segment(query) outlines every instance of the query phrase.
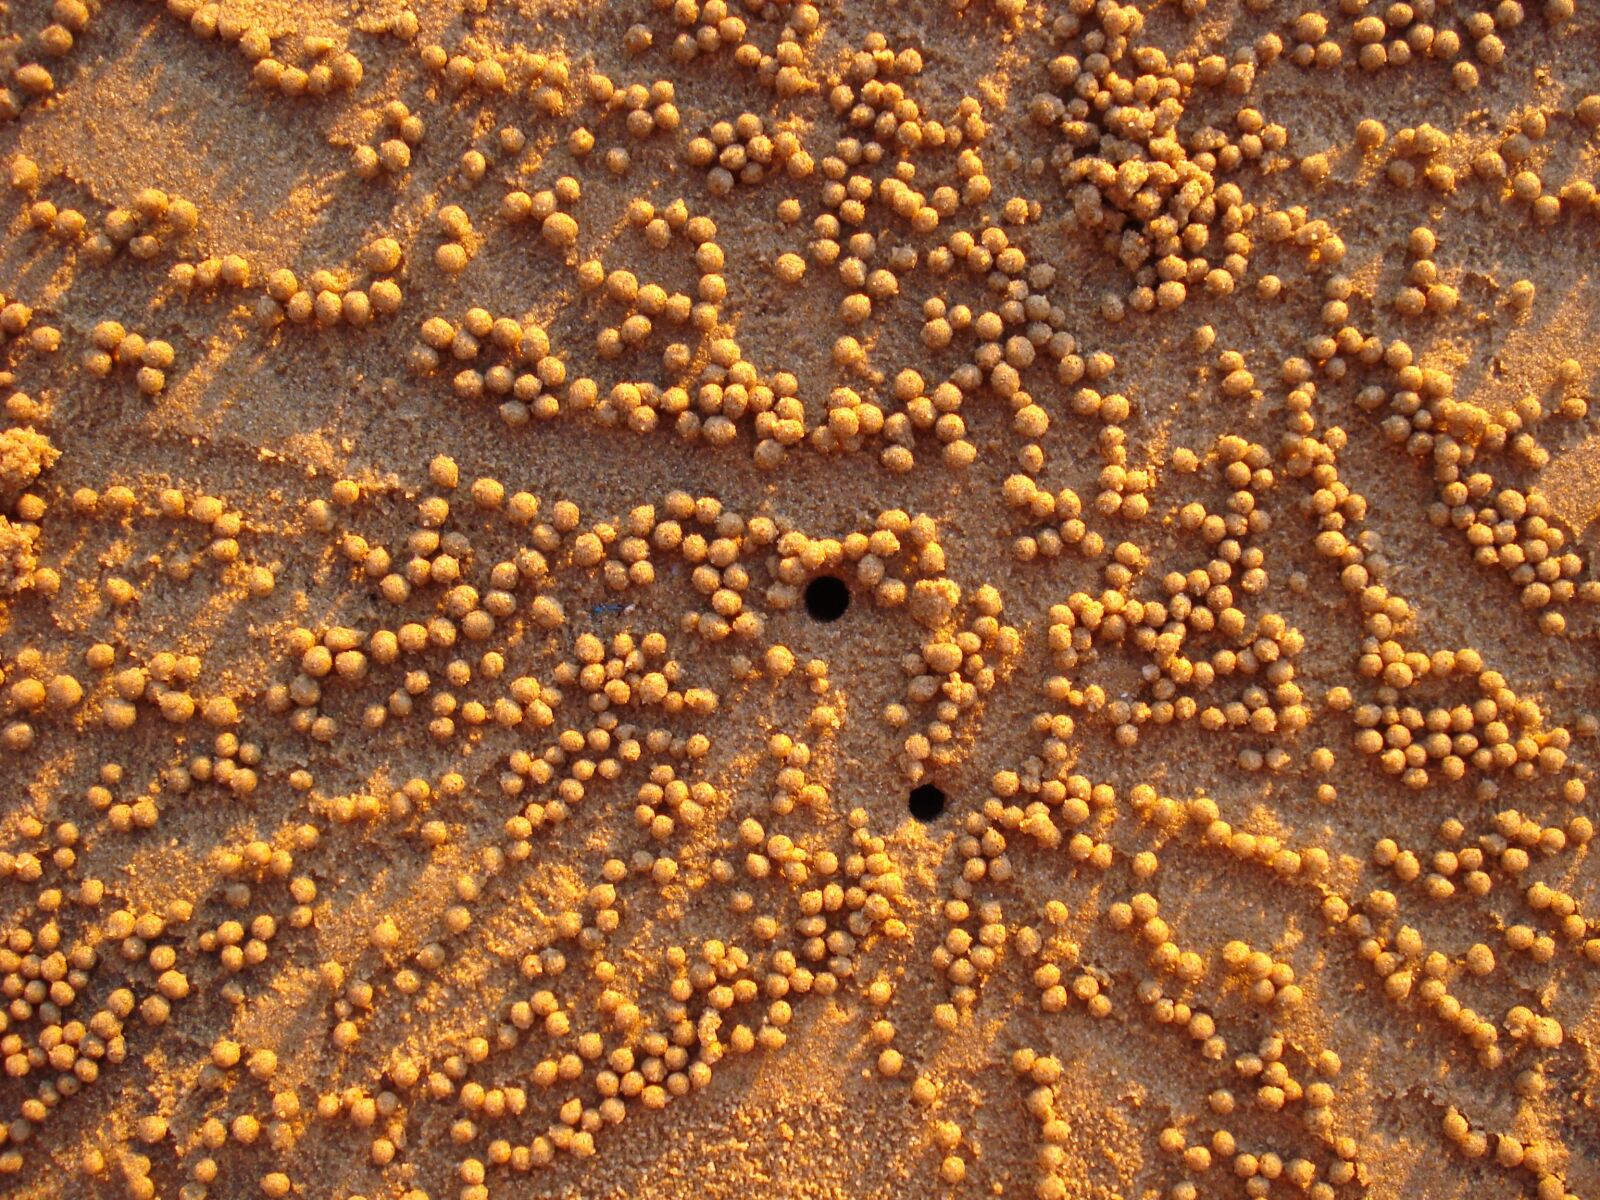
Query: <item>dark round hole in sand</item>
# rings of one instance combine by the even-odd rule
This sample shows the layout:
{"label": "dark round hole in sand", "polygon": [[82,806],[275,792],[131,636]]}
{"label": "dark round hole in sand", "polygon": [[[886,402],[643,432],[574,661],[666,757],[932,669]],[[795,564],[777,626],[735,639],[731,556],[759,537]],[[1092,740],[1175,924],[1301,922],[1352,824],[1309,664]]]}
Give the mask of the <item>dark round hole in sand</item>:
{"label": "dark round hole in sand", "polygon": [[832,622],[841,618],[849,607],[851,597],[847,585],[836,576],[820,576],[808,582],[804,594],[804,601],[807,612],[813,619],[823,622]]}
{"label": "dark round hole in sand", "polygon": [[942,789],[932,784],[922,784],[912,789],[908,798],[908,809],[911,816],[919,822],[927,823],[937,819],[944,811],[946,804],[946,796]]}

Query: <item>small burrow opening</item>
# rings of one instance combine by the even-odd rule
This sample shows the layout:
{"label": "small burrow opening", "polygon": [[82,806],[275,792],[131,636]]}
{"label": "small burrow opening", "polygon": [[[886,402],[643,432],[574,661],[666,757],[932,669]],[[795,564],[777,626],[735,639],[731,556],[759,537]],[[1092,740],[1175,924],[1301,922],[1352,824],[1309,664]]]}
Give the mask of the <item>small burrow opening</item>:
{"label": "small burrow opening", "polygon": [[934,784],[922,784],[912,789],[908,798],[908,809],[911,816],[919,822],[926,823],[937,819],[945,810],[947,799],[943,790]]}
{"label": "small burrow opening", "polygon": [[815,620],[826,623],[836,621],[844,615],[850,604],[850,593],[846,584],[837,576],[825,575],[812,580],[805,586],[804,601],[807,612]]}

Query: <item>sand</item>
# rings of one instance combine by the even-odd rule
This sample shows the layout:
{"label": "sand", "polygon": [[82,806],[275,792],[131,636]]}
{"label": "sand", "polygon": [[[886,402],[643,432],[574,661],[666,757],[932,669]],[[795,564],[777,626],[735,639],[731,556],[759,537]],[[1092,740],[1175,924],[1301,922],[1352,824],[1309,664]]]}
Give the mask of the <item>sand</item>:
{"label": "sand", "polygon": [[1594,866],[1600,330],[1600,21],[1589,4],[1026,3],[328,3],[60,0],[12,5],[0,20],[0,371],[0,1194],[10,1197],[803,1198],[1597,1197],[1600,1193],[1600,876]]}

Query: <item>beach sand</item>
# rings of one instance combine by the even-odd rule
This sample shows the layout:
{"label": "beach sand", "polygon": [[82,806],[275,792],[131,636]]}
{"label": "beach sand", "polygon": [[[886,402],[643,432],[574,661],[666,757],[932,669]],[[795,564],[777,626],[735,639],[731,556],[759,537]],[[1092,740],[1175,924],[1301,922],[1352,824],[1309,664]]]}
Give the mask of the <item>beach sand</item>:
{"label": "beach sand", "polygon": [[0,16],[0,1192],[7,1197],[679,1200],[984,1196],[1082,1200],[1600,1198],[1600,875],[1594,864],[1600,329],[1600,18],[1588,0],[1404,3],[636,0],[627,3],[29,0]]}

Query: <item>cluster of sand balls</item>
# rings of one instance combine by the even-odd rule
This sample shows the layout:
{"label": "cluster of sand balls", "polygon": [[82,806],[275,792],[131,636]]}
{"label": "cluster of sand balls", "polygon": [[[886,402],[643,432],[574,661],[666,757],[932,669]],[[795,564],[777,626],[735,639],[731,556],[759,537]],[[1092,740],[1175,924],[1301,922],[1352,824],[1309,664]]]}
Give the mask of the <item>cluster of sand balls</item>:
{"label": "cluster of sand balls", "polygon": [[413,149],[424,139],[425,124],[421,117],[413,113],[405,102],[395,99],[384,105],[381,113],[380,140],[376,145],[362,144],[357,146],[353,154],[353,169],[359,178],[373,180],[382,175],[402,175],[411,167]]}
{"label": "cluster of sand balls", "polygon": [[36,581],[38,522],[45,511],[37,496],[27,491],[41,475],[55,463],[60,454],[49,438],[29,426],[17,425],[0,430],[0,580],[0,595],[12,595],[34,585]]}
{"label": "cluster of sand balls", "polygon": [[193,233],[200,223],[199,209],[193,202],[158,188],[146,187],[136,191],[128,205],[107,208],[95,229],[89,217],[77,207],[59,205],[41,193],[48,181],[36,160],[20,154],[11,161],[10,181],[14,190],[32,198],[26,210],[28,224],[65,244],[79,246],[92,261],[107,262],[122,251],[140,261],[155,258],[163,249]]}
{"label": "cluster of sand balls", "polygon": [[[350,286],[346,273],[323,268],[312,272],[303,285],[288,267],[272,271],[265,279],[265,294],[259,298],[256,309],[257,320],[269,328],[282,322],[326,328],[343,324],[360,329],[380,316],[389,316],[399,311],[403,300],[402,289],[390,278],[371,279],[365,287]],[[399,261],[398,249],[388,240],[382,239],[367,248],[365,264],[373,274],[394,270]]]}
{"label": "cluster of sand balls", "polygon": [[307,34],[299,38],[285,39],[266,25],[253,23],[247,15],[211,0],[159,0],[169,15],[185,23],[194,36],[206,42],[215,39],[233,45],[246,62],[251,63],[251,80],[264,89],[290,97],[308,96],[321,97],[354,89],[361,83],[364,73],[360,58],[348,50],[339,50],[337,40],[325,34]]}
{"label": "cluster of sand balls", "polygon": [[[1564,51],[1594,34],[1571,3],[1169,11],[1095,0],[1038,13],[1018,0],[892,18],[765,0],[660,0],[608,28],[516,27],[486,1],[350,17],[347,27],[163,0],[142,35],[249,63],[239,85],[285,127],[310,134],[277,253],[230,210],[239,162],[186,181],[182,164],[107,188],[52,121],[139,16],[67,0],[0,45],[15,280],[0,280],[0,1176],[25,1190],[63,1169],[86,1194],[487,1200],[507,1187],[627,1194],[629,1150],[701,1128],[768,1063],[782,1103],[792,1062],[893,1146],[896,1190],[1348,1199],[1444,1150],[1428,1168],[1571,1200],[1595,1186],[1578,1104],[1599,964],[1589,754],[1598,579],[1555,480],[1588,442],[1595,363],[1584,323],[1548,278],[1591,250],[1600,197],[1582,170],[1600,122],[1592,67]],[[325,428],[266,444],[277,373],[354,400]],[[1564,78],[1516,93],[1517,73],[1545,49]],[[1301,111],[1318,89],[1353,89],[1335,119]],[[217,366],[233,399],[213,426],[206,377]],[[825,1191],[872,1191],[818,1156]],[[1402,1143],[1371,1108],[1404,1102]]]}
{"label": "cluster of sand balls", "polygon": [[[330,707],[328,688],[363,686],[372,671],[387,669],[403,681],[384,705],[367,708],[362,723],[372,732],[409,716],[425,700],[434,739],[450,742],[475,727],[556,729],[563,722],[562,707],[570,692],[582,697],[591,727],[569,727],[552,736],[545,754],[511,753],[499,786],[506,796],[522,797],[530,788],[555,798],[532,801],[504,826],[505,841],[483,859],[490,877],[536,853],[533,839],[570,821],[597,780],[618,779],[632,765],[661,754],[692,764],[707,757],[714,740],[700,733],[682,739],[666,727],[643,731],[627,714],[634,706],[709,716],[719,705],[714,689],[681,686],[682,664],[665,656],[669,642],[661,632],[619,633],[607,642],[586,632],[575,639],[575,657],[552,665],[546,681],[530,675],[507,680],[504,651],[462,651],[469,644],[498,644],[497,620],[508,619],[520,608],[515,593],[527,588],[549,589],[554,570],[579,568],[594,572],[620,592],[653,585],[654,575],[636,571],[662,549],[695,563],[694,586],[711,598],[713,611],[679,623],[684,631],[738,630],[738,595],[749,587],[747,570],[739,566],[740,545],[771,546],[778,555],[765,598],[768,607],[780,612],[797,601],[796,583],[855,557],[894,561],[901,552],[891,541],[906,536],[917,550],[915,569],[937,570],[942,558],[933,526],[924,519],[886,513],[874,534],[856,534],[837,544],[781,529],[762,517],[747,521],[726,511],[714,500],[675,493],[660,507],[635,508],[623,522],[585,525],[579,507],[563,500],[549,510],[528,492],[510,492],[495,479],[480,478],[465,488],[474,526],[506,520],[523,531],[532,548],[489,568],[486,593],[462,581],[461,563],[475,558],[472,538],[463,532],[435,532],[453,524],[449,495],[464,488],[458,466],[450,459],[435,458],[427,470],[431,484],[441,492],[419,503],[417,524],[404,540],[410,563],[396,575],[397,553],[369,538],[345,532],[341,538],[342,553],[370,576],[390,581],[384,592],[396,605],[409,606],[430,589],[440,588],[443,615],[366,634],[347,628],[295,631],[289,642],[300,672],[268,707],[294,716],[291,723],[314,738],[330,741],[340,735],[336,718],[318,710]],[[984,979],[999,967],[1004,949],[1013,939],[1021,953],[1039,964],[1032,972],[1044,1012],[1059,1013],[1078,1001],[1095,1018],[1109,1019],[1117,1010],[1107,991],[1114,979],[1102,968],[1084,968],[1078,943],[1006,924],[1002,901],[981,899],[981,887],[1008,883],[1017,870],[1007,852],[1007,831],[1014,830],[1103,872],[1112,868],[1117,852],[1113,842],[1096,836],[1097,814],[1114,816],[1123,802],[1113,787],[1077,775],[1049,774],[1049,756],[1025,773],[1001,772],[991,781],[996,797],[968,817],[956,851],[966,859],[944,911],[952,929],[933,956],[934,965],[951,981],[950,1001],[933,1014],[940,1028],[958,1028],[962,1012],[976,1005]],[[602,1033],[583,1034],[575,1057],[546,1059],[534,1069],[534,1083],[547,1087],[585,1075],[585,1060],[609,1063],[596,1078],[602,1100],[595,1110],[579,1105],[525,1148],[502,1142],[489,1142],[486,1163],[525,1170],[551,1163],[564,1152],[583,1158],[595,1152],[594,1133],[625,1118],[631,1097],[654,1109],[710,1082],[713,1066],[723,1053],[782,1046],[792,1000],[774,1001],[760,1026],[735,1025],[726,1045],[717,1035],[723,1020],[706,1017],[741,1004],[740,988],[717,984],[718,971],[706,970],[699,985],[692,970],[673,993],[685,1000],[706,989],[710,1008],[672,1039],[642,1042],[648,1052],[641,1064],[634,1053],[608,1049]],[[1386,994],[1397,1002],[1409,999],[1414,989],[1470,1039],[1486,1065],[1498,1065],[1493,1026],[1459,1003],[1447,986],[1452,964],[1427,948],[1413,927],[1400,926],[1388,951],[1375,922],[1394,918],[1395,898],[1375,891],[1356,908],[1335,893],[1321,902],[1324,915],[1362,938],[1360,952],[1380,974]],[[1285,878],[1325,879],[1331,865],[1321,847],[1289,847],[1278,839],[1231,830],[1208,799],[1179,806],[1142,784],[1125,799],[1134,812],[1165,827],[1198,826],[1207,844],[1224,847],[1240,860],[1259,863]],[[1281,1172],[1322,1196],[1353,1177],[1357,1155],[1351,1139],[1326,1134],[1338,1155],[1330,1168],[1308,1159],[1250,1153],[1228,1127],[1220,1125],[1198,1146],[1176,1131],[1163,1132],[1163,1147],[1181,1156],[1190,1171],[1205,1172],[1220,1154],[1242,1178],[1275,1178]],[[1283,1063],[1284,1041],[1276,1035],[1234,1062],[1240,1075],[1256,1080],[1253,1106],[1271,1113],[1299,1105],[1311,1129],[1326,1129],[1333,1089],[1325,1082],[1304,1083]],[[704,821],[707,808],[720,803],[715,787],[683,779],[680,768],[664,764],[651,769],[650,782],[640,788],[636,821],[663,847]],[[683,867],[671,854],[640,853],[631,862],[607,862],[603,883],[590,893],[591,917],[575,910],[555,918],[556,939],[601,945],[606,931],[616,929],[616,884],[641,873],[660,885],[676,880]],[[1170,973],[1177,988],[1206,977],[1207,959],[1178,943],[1151,893],[1141,892],[1107,910],[1109,925],[1144,939],[1152,968]],[[415,777],[389,796],[340,796],[318,810],[337,823],[416,820],[467,787],[461,775],[448,772],[434,781]],[[1292,964],[1235,939],[1220,948],[1217,968],[1232,973],[1255,1004],[1290,1013],[1305,1001]],[[523,1113],[530,1100],[522,1089],[473,1084],[469,1065],[479,1054],[468,1045],[466,1063],[426,1077],[430,1095],[461,1104],[465,1113],[453,1126],[457,1140],[474,1141],[476,1113]],[[445,911],[442,937],[425,943],[384,974],[401,995],[415,995],[450,959],[449,942],[472,929],[471,904],[484,896],[484,883],[464,876],[454,885],[461,904]],[[770,835],[758,818],[745,819],[738,834],[748,849],[742,871],[732,862],[713,866],[712,877],[731,884],[741,877],[764,881],[776,870],[793,885],[802,884],[815,868],[788,837]],[[826,923],[803,915],[794,927],[829,965],[820,975],[777,954],[778,979],[788,979],[776,995],[819,990],[828,995],[857,970],[844,948],[874,926],[866,924],[834,944]],[[860,582],[874,584],[876,602],[890,608],[906,603],[917,621],[934,631],[950,629],[960,592],[946,579],[923,580],[908,590],[874,568]],[[1167,994],[1156,978],[1139,983],[1139,998],[1157,1023],[1184,1026],[1206,1060],[1226,1057],[1228,1044],[1212,1015]],[[826,791],[807,783],[801,746],[786,734],[768,746],[793,776],[773,810],[779,816],[825,799]],[[263,916],[253,923],[254,938],[246,942],[241,923],[223,924],[211,938],[234,973],[265,957],[275,922]],[[522,1031],[542,1022],[545,1032],[569,1033],[570,1021],[552,991],[536,991],[524,1014],[514,1007],[498,1039],[506,1047],[520,1043]],[[345,974],[330,967],[323,973],[351,998],[334,1006],[345,1014],[329,1033],[333,1045],[347,1049],[361,1040],[360,1012],[371,1005],[372,984],[347,985]],[[314,524],[333,535],[341,524],[337,512],[360,515],[363,489],[349,480],[334,486],[332,501],[312,514]],[[1515,814],[1502,814],[1500,830],[1557,854],[1568,847],[1568,834],[1559,829],[1530,828]],[[774,646],[758,660],[744,656],[736,672],[781,680],[796,669],[795,657],[786,647]],[[1545,1047],[1560,1044],[1560,1024],[1521,1008],[1508,1015],[1516,1037],[1529,1037]],[[921,662],[936,671],[960,672],[963,634],[945,640],[937,636],[922,647]],[[411,942],[397,921],[386,917],[371,929],[369,943],[390,961]],[[565,955],[551,944],[523,960],[522,973],[538,981],[565,973]],[[838,719],[826,698],[826,665],[814,661],[805,671],[819,700],[811,723],[826,732]],[[561,629],[569,622],[565,609],[547,595],[535,595],[528,615],[546,629]],[[1476,872],[1485,861],[1480,850],[1463,850],[1458,857],[1442,850],[1433,858],[1441,881],[1464,866]],[[966,1177],[958,1127],[946,1139],[939,1175],[952,1183]],[[1540,884],[1528,894],[1532,907],[1575,917],[1575,900]],[[1403,879],[1416,879],[1415,858],[1385,840],[1374,852],[1376,864],[1396,867]],[[1477,943],[1463,956],[1467,971],[1479,978],[1493,973],[1496,958],[1489,947]],[[1051,1084],[1059,1070],[1021,1050],[1013,1063],[1040,1084]],[[428,818],[417,825],[422,844],[438,850],[453,839],[446,823]],[[906,1069],[903,1053],[889,1046],[878,1052],[877,1074],[894,1079]],[[1286,633],[1275,625],[1250,653],[1271,664]],[[1146,882],[1159,875],[1158,856],[1142,850],[1130,862],[1135,877]],[[1508,946],[1549,957],[1536,936],[1519,926],[1508,934]],[[999,595],[989,588],[973,598],[975,612],[992,622],[999,611]],[[439,683],[426,667],[403,667],[403,660],[432,654],[448,656]],[[1241,442],[1224,446],[1220,461],[1246,467],[1250,448]],[[752,926],[761,942],[771,943],[783,928],[763,915]],[[392,1135],[372,1142],[373,1161],[388,1162],[397,1150]],[[1231,1115],[1238,1101],[1222,1089],[1209,1098],[1213,1113]],[[1337,1057],[1326,1051],[1310,1065],[1313,1074],[1338,1075]],[[1068,654],[1071,614],[1085,611],[1085,600],[1063,608],[1062,654]],[[1050,1108],[1041,1098],[1046,1146],[1062,1144],[1060,1127],[1050,1124]],[[800,894],[800,913],[822,914],[831,904],[824,889],[813,904]],[[742,952],[718,949],[711,964],[747,962]],[[231,1044],[216,1052],[219,1067],[239,1062],[239,1050]],[[1038,1194],[1059,1195],[1059,1175],[1046,1172]],[[1566,921],[1567,937],[1586,939],[1588,926],[1581,919]],[[1045,909],[1045,922],[1059,926],[1070,919],[1065,908]],[[341,1108],[336,1096],[318,1100],[318,1112],[336,1116]],[[421,1073],[406,1067],[395,1079],[403,1086],[418,1086]],[[1586,841],[1591,827],[1581,818],[1571,829],[1577,845]],[[673,1057],[673,1045],[699,1045],[698,1058]],[[893,1024],[879,1021],[872,1037],[893,1042]],[[1276,727],[1247,711],[1242,720],[1268,733]],[[1047,726],[1064,747],[1072,731],[1051,725]],[[892,907],[879,906],[875,919],[896,922]],[[917,1075],[913,1098],[930,1092],[931,1085]],[[302,909],[314,886],[307,880],[297,891]],[[1227,711],[1209,708],[1220,728],[1229,718]],[[1048,1168],[1059,1164],[1059,1156],[1047,1152],[1040,1161]],[[249,772],[226,757],[229,776]],[[689,961],[675,951],[667,961],[680,968]],[[637,1029],[638,1015],[622,1017],[622,1027]],[[308,775],[295,786],[313,792],[316,784]],[[260,843],[257,857],[264,867],[271,850]],[[1238,624],[1225,610],[1220,618],[1224,629]],[[980,621],[973,632],[975,653],[984,629]],[[749,912],[750,899],[735,899],[736,910]],[[894,882],[883,895],[896,896],[903,885]],[[286,856],[279,874],[290,872],[293,861]],[[1432,886],[1436,899],[1448,896],[1448,890]],[[913,700],[926,686],[913,680]],[[684,536],[683,525],[707,530]],[[1187,526],[1197,530],[1204,522],[1197,516]],[[981,922],[971,934],[965,925],[975,919]],[[1293,674],[1275,680],[1283,689]],[[1582,799],[1571,787],[1568,802]],[[759,636],[760,625],[743,632]]]}
{"label": "cluster of sand balls", "polygon": [[[328,962],[321,975],[338,1000],[329,1039],[341,1049],[356,1046],[382,991],[417,996],[456,958],[498,882],[592,806],[591,791],[637,776],[632,822],[650,847],[603,863],[599,880],[532,937],[518,969],[534,990],[482,1033],[425,1069],[412,1058],[389,1071],[390,1112],[414,1089],[455,1112],[450,1137],[464,1146],[479,1141],[479,1122],[528,1112],[543,1095],[568,1096],[551,1126],[519,1144],[498,1138],[461,1164],[463,1178],[500,1167],[522,1172],[597,1153],[597,1135],[641,1107],[651,1111],[709,1085],[723,1057],[782,1048],[795,1003],[813,992],[827,997],[855,984],[861,945],[906,935],[895,901],[905,887],[862,809],[849,814],[851,853],[805,848],[795,836],[828,800],[826,786],[810,778],[811,748],[794,734],[775,733],[765,743],[778,783],[766,811],[739,821],[738,853],[693,867],[676,850],[729,799],[701,775],[715,740],[699,728],[720,707],[719,691],[693,682],[664,631],[576,634],[571,657],[545,663],[538,675],[511,675],[502,622],[526,617],[546,632],[570,629],[574,619],[553,595],[563,574],[588,572],[622,593],[659,586],[641,567],[681,556],[710,609],[684,613],[671,637],[760,637],[761,620],[738,610],[751,578],[740,556],[785,540],[804,554],[799,535],[763,517],[744,519],[713,499],[676,492],[613,521],[586,523],[577,504],[542,501],[487,477],[466,484],[455,461],[440,456],[427,469],[436,493],[422,500],[402,550],[353,532],[368,502],[355,481],[341,480],[311,516],[354,562],[376,577],[396,610],[440,615],[376,629],[295,629],[288,642],[298,673],[268,696],[268,707],[315,740],[340,738],[339,715],[370,679],[398,682],[385,703],[361,711],[370,734],[425,713],[435,741],[477,740],[482,729],[519,730],[545,748],[507,753],[497,788],[521,807],[451,886],[456,899],[436,929],[413,929],[386,915],[370,927],[363,977]],[[621,901],[639,888],[670,888],[689,869],[726,888],[749,936],[667,948],[665,1024],[655,1025],[614,984],[619,968],[600,954],[619,927]],[[420,848],[443,853],[457,838],[442,816],[469,785],[458,771],[406,780],[387,795],[340,795],[312,806],[330,824],[385,822],[413,828]],[[826,665],[776,644],[731,664],[745,680],[803,680],[814,701],[810,725],[825,735],[832,721]],[[536,1060],[526,1086],[489,1082],[493,1055],[553,1038],[575,1048]],[[268,953],[269,938],[232,921],[213,938],[240,971]],[[605,988],[592,1015],[563,1000],[575,955]],[[334,1093],[316,1099],[318,1115],[371,1128],[370,1101]],[[877,1069],[891,1078],[901,1069],[892,1024],[879,1022]],[[509,527],[525,548],[492,564],[476,552]],[[391,1125],[371,1141],[372,1162],[391,1162],[405,1138]],[[212,1050],[217,1067],[242,1065],[241,1047],[230,1041]],[[283,878],[294,865],[271,866],[263,842],[255,860]],[[315,797],[317,780],[302,770],[292,785]],[[591,1076],[598,1095],[588,1102],[571,1089]],[[462,574],[471,561],[487,576]],[[873,982],[879,1005],[890,992]],[[465,515],[451,515],[457,492]]]}
{"label": "cluster of sand balls", "polygon": [[91,334],[92,350],[85,356],[84,367],[95,376],[106,377],[118,368],[133,368],[140,393],[150,397],[158,396],[166,386],[166,369],[172,366],[176,353],[169,342],[158,338],[147,338],[136,332],[129,331],[119,322],[108,320],[97,323]]}
{"label": "cluster of sand balls", "polygon": [[36,19],[44,18],[43,23],[28,22],[25,28],[9,32],[5,52],[4,85],[0,85],[0,120],[13,121],[20,117],[29,103],[42,101],[55,93],[57,82],[49,64],[62,65],[76,47],[78,38],[88,31],[95,9],[83,0],[53,0],[46,10],[28,14]]}

